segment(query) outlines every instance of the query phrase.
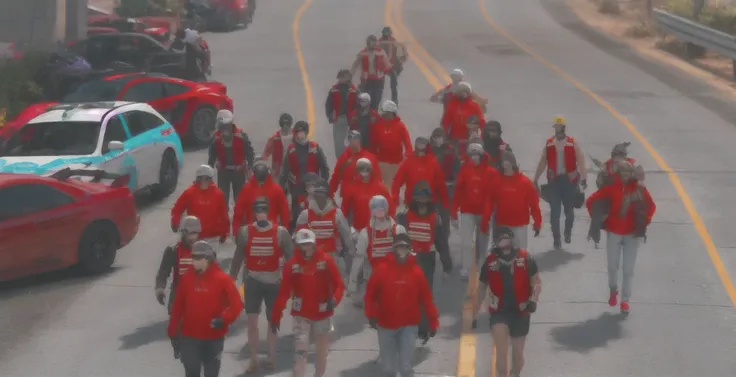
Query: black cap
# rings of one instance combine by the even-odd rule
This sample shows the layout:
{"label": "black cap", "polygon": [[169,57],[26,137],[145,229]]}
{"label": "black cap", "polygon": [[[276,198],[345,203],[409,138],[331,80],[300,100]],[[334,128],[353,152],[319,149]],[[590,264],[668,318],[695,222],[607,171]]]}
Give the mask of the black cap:
{"label": "black cap", "polygon": [[346,69],[340,69],[337,75],[337,79],[339,79],[346,76],[348,77],[352,77],[350,70]]}
{"label": "black cap", "polygon": [[309,131],[309,124],[305,121],[297,121],[294,125],[294,127],[293,128],[295,133],[298,132],[302,131],[306,133],[310,132]]}
{"label": "black cap", "polygon": [[264,196],[260,196],[255,199],[252,206],[254,212],[267,212],[269,209],[269,205],[268,198]]}
{"label": "black cap", "polygon": [[422,202],[427,202],[432,200],[432,192],[430,186],[426,181],[422,180],[417,183],[414,188],[412,192],[412,200]]}
{"label": "black cap", "polygon": [[286,113],[282,113],[279,118],[279,123],[280,125],[285,123],[292,124],[293,122],[293,118],[290,114]]}
{"label": "black cap", "polygon": [[400,233],[394,236],[393,247],[396,248],[400,246],[404,246],[411,247],[411,240],[408,234],[406,233]]}
{"label": "black cap", "polygon": [[382,35],[390,35],[392,34],[392,30],[391,27],[387,26],[385,26],[382,30]]}
{"label": "black cap", "polygon": [[509,227],[503,226],[501,227],[496,228],[495,232],[495,239],[498,240],[502,238],[509,238],[513,239],[514,235],[513,231]]}

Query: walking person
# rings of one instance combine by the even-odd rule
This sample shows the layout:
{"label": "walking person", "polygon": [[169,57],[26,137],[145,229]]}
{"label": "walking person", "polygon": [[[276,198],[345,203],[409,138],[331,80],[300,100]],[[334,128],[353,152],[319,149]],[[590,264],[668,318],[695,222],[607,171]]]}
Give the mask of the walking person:
{"label": "walking person", "polygon": [[391,94],[391,100],[398,105],[398,76],[402,73],[404,64],[408,58],[408,51],[403,43],[397,41],[393,35],[392,30],[388,25],[382,29],[382,35],[379,40],[379,44],[386,53],[391,64],[392,68],[389,74]]}
{"label": "walking person", "polygon": [[215,174],[214,169],[208,165],[201,165],[195,172],[196,179],[177,199],[171,210],[171,228],[174,233],[178,232],[183,213],[197,217],[201,223],[202,230],[200,234],[201,239],[223,244],[226,240],[230,230],[230,220],[223,193],[213,181]]}
{"label": "walking person", "polygon": [[412,154],[413,150],[409,133],[406,126],[398,115],[398,108],[396,104],[391,101],[385,101],[381,107],[381,119],[378,124],[374,125],[371,131],[371,150],[378,159],[383,181],[387,188],[391,189],[394,176],[399,168],[399,164],[408,156]]}
{"label": "walking person", "polygon": [[233,202],[237,201],[238,196],[249,176],[254,163],[255,153],[248,135],[241,129],[235,126],[232,112],[228,110],[220,110],[217,115],[217,130],[214,135],[213,142],[209,150],[208,165],[217,169],[217,185],[224,192],[226,205],[230,205],[230,193],[232,189]]}
{"label": "walking person", "polygon": [[357,71],[360,70],[360,91],[368,93],[371,99],[371,108],[377,109],[382,100],[385,83],[385,75],[391,72],[393,68],[387,54],[378,44],[378,39],[375,35],[371,35],[366,38],[366,47],[359,52],[351,68],[350,74],[354,77]]}
{"label": "walking person", "polygon": [[352,83],[352,76],[349,70],[343,69],[338,72],[337,78],[338,82],[332,86],[327,96],[325,104],[325,111],[328,121],[333,127],[333,139],[335,156],[338,157],[342,154],[346,146],[346,141],[349,125],[348,115],[357,105],[357,99],[358,93],[357,89]]}
{"label": "walking person", "polygon": [[291,115],[287,113],[282,113],[279,118],[279,130],[274,133],[267,141],[261,156],[262,159],[267,160],[271,157],[271,171],[274,178],[278,180],[280,176],[283,163],[286,155],[286,151],[288,147],[293,141],[293,133],[292,131],[293,119]]}
{"label": "walking person", "polygon": [[[193,216],[187,216],[182,220],[179,232],[181,233],[180,240],[173,246],[168,246],[164,251],[157,275],[155,281],[155,292],[156,298],[160,305],[166,305],[169,312],[170,313],[178,284],[182,276],[192,268],[192,262],[191,249],[193,244],[198,241],[202,228],[199,219]],[[168,305],[166,302],[165,290],[168,278],[173,272],[173,277],[169,296]]]}
{"label": "walking person", "polygon": [[371,96],[367,93],[360,93],[358,96],[358,106],[349,113],[349,126],[351,131],[358,131],[361,136],[361,143],[362,147],[368,150],[373,150],[370,138],[371,138],[371,131],[374,125],[378,123],[381,119],[379,113],[371,107]]}

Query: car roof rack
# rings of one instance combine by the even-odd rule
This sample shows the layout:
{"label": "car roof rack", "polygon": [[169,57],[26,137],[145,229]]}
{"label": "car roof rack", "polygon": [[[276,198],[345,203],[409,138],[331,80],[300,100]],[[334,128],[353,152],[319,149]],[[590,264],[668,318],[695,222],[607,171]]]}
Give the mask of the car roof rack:
{"label": "car roof rack", "polygon": [[118,174],[110,173],[104,170],[100,169],[91,170],[81,169],[72,169],[68,167],[55,172],[48,177],[63,181],[69,180],[68,179],[73,176],[77,176],[92,177],[91,182],[95,183],[99,183],[102,179],[115,179],[119,178],[123,176],[122,174]]}

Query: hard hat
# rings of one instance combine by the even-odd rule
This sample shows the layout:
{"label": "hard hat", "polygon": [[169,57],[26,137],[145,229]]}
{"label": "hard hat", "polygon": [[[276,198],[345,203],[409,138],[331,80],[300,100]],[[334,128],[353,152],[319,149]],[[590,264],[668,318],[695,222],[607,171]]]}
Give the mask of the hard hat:
{"label": "hard hat", "polygon": [[202,177],[207,177],[213,180],[215,176],[215,172],[213,168],[208,165],[202,165],[196,169],[195,175],[197,178]]}
{"label": "hard hat", "polygon": [[297,121],[294,125],[293,129],[295,134],[296,133],[301,131],[302,132],[309,133],[309,124],[305,121]]}
{"label": "hard hat", "polygon": [[307,244],[316,244],[316,236],[314,232],[308,229],[299,229],[294,236],[295,243],[298,245]]}
{"label": "hard hat", "polygon": [[371,97],[370,94],[364,92],[359,94],[358,99],[361,102],[369,102],[371,101]]}
{"label": "hard hat", "polygon": [[317,194],[329,195],[329,186],[326,180],[320,178],[314,183],[315,185],[314,193]]}
{"label": "hard hat", "polygon": [[407,247],[411,248],[411,240],[408,234],[404,233],[399,233],[394,236],[393,243],[393,248],[395,249],[399,247]]}
{"label": "hard hat", "polygon": [[200,220],[194,216],[187,216],[182,219],[180,230],[183,233],[201,233],[202,229]]}
{"label": "hard hat", "polygon": [[477,143],[470,143],[467,149],[467,154],[473,156],[471,155],[475,155],[482,156],[484,152],[482,145]]}
{"label": "hard hat", "polygon": [[293,119],[291,115],[288,113],[282,113],[279,118],[279,124],[282,125],[286,123],[288,123],[290,126],[293,122]]}
{"label": "hard hat", "polygon": [[264,196],[260,196],[255,199],[252,205],[254,213],[255,212],[268,212],[269,208],[269,203],[268,198]]}
{"label": "hard hat", "polygon": [[192,258],[202,258],[210,260],[215,260],[216,254],[212,246],[206,241],[201,240],[196,242],[192,245],[191,254]]}
{"label": "hard hat", "polygon": [[460,78],[464,77],[464,72],[460,69],[455,69],[451,72],[450,76],[453,77],[460,77]]}
{"label": "hard hat", "polygon": [[349,132],[347,137],[348,141],[357,140],[361,140],[361,136],[360,132],[356,130],[353,130]]}
{"label": "hard hat", "polygon": [[392,101],[388,100],[382,103],[381,110],[383,113],[388,112],[396,114],[398,111],[398,106]]}
{"label": "hard hat", "polygon": [[369,207],[371,211],[373,211],[377,209],[383,209],[387,210],[389,209],[389,205],[387,200],[384,196],[378,195],[376,195],[371,198],[369,202]]}
{"label": "hard hat", "polygon": [[356,170],[361,171],[371,170],[372,168],[372,164],[370,160],[366,158],[361,158],[357,160],[356,165]]}
{"label": "hard hat", "polygon": [[224,109],[218,111],[216,118],[216,123],[218,128],[226,128],[231,127],[234,121],[234,117],[233,113],[229,110]]}
{"label": "hard hat", "polygon": [[561,125],[565,126],[566,125],[566,121],[564,117],[560,116],[558,116],[554,118],[553,125]]}
{"label": "hard hat", "polygon": [[454,91],[457,93],[462,92],[464,91],[469,93],[473,91],[472,90],[471,84],[465,81],[461,81],[454,87]]}

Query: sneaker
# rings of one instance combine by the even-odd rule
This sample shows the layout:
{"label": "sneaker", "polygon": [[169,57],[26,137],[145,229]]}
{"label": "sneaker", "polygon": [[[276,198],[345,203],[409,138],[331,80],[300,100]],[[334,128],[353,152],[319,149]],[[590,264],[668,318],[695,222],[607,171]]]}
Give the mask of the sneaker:
{"label": "sneaker", "polygon": [[[617,305],[618,301],[618,291],[616,290],[611,290],[609,297],[608,303],[610,307],[613,307]],[[622,305],[623,307],[623,302]],[[627,306],[628,308],[628,303]]]}
{"label": "sneaker", "polygon": [[622,314],[628,314],[630,310],[630,306],[628,301],[622,301],[620,308]]}
{"label": "sneaker", "polygon": [[554,250],[559,251],[563,248],[562,247],[560,240],[555,240],[553,244],[553,246]]}
{"label": "sneaker", "polygon": [[564,237],[564,241],[566,244],[570,244],[571,242],[571,235],[567,234]]}

